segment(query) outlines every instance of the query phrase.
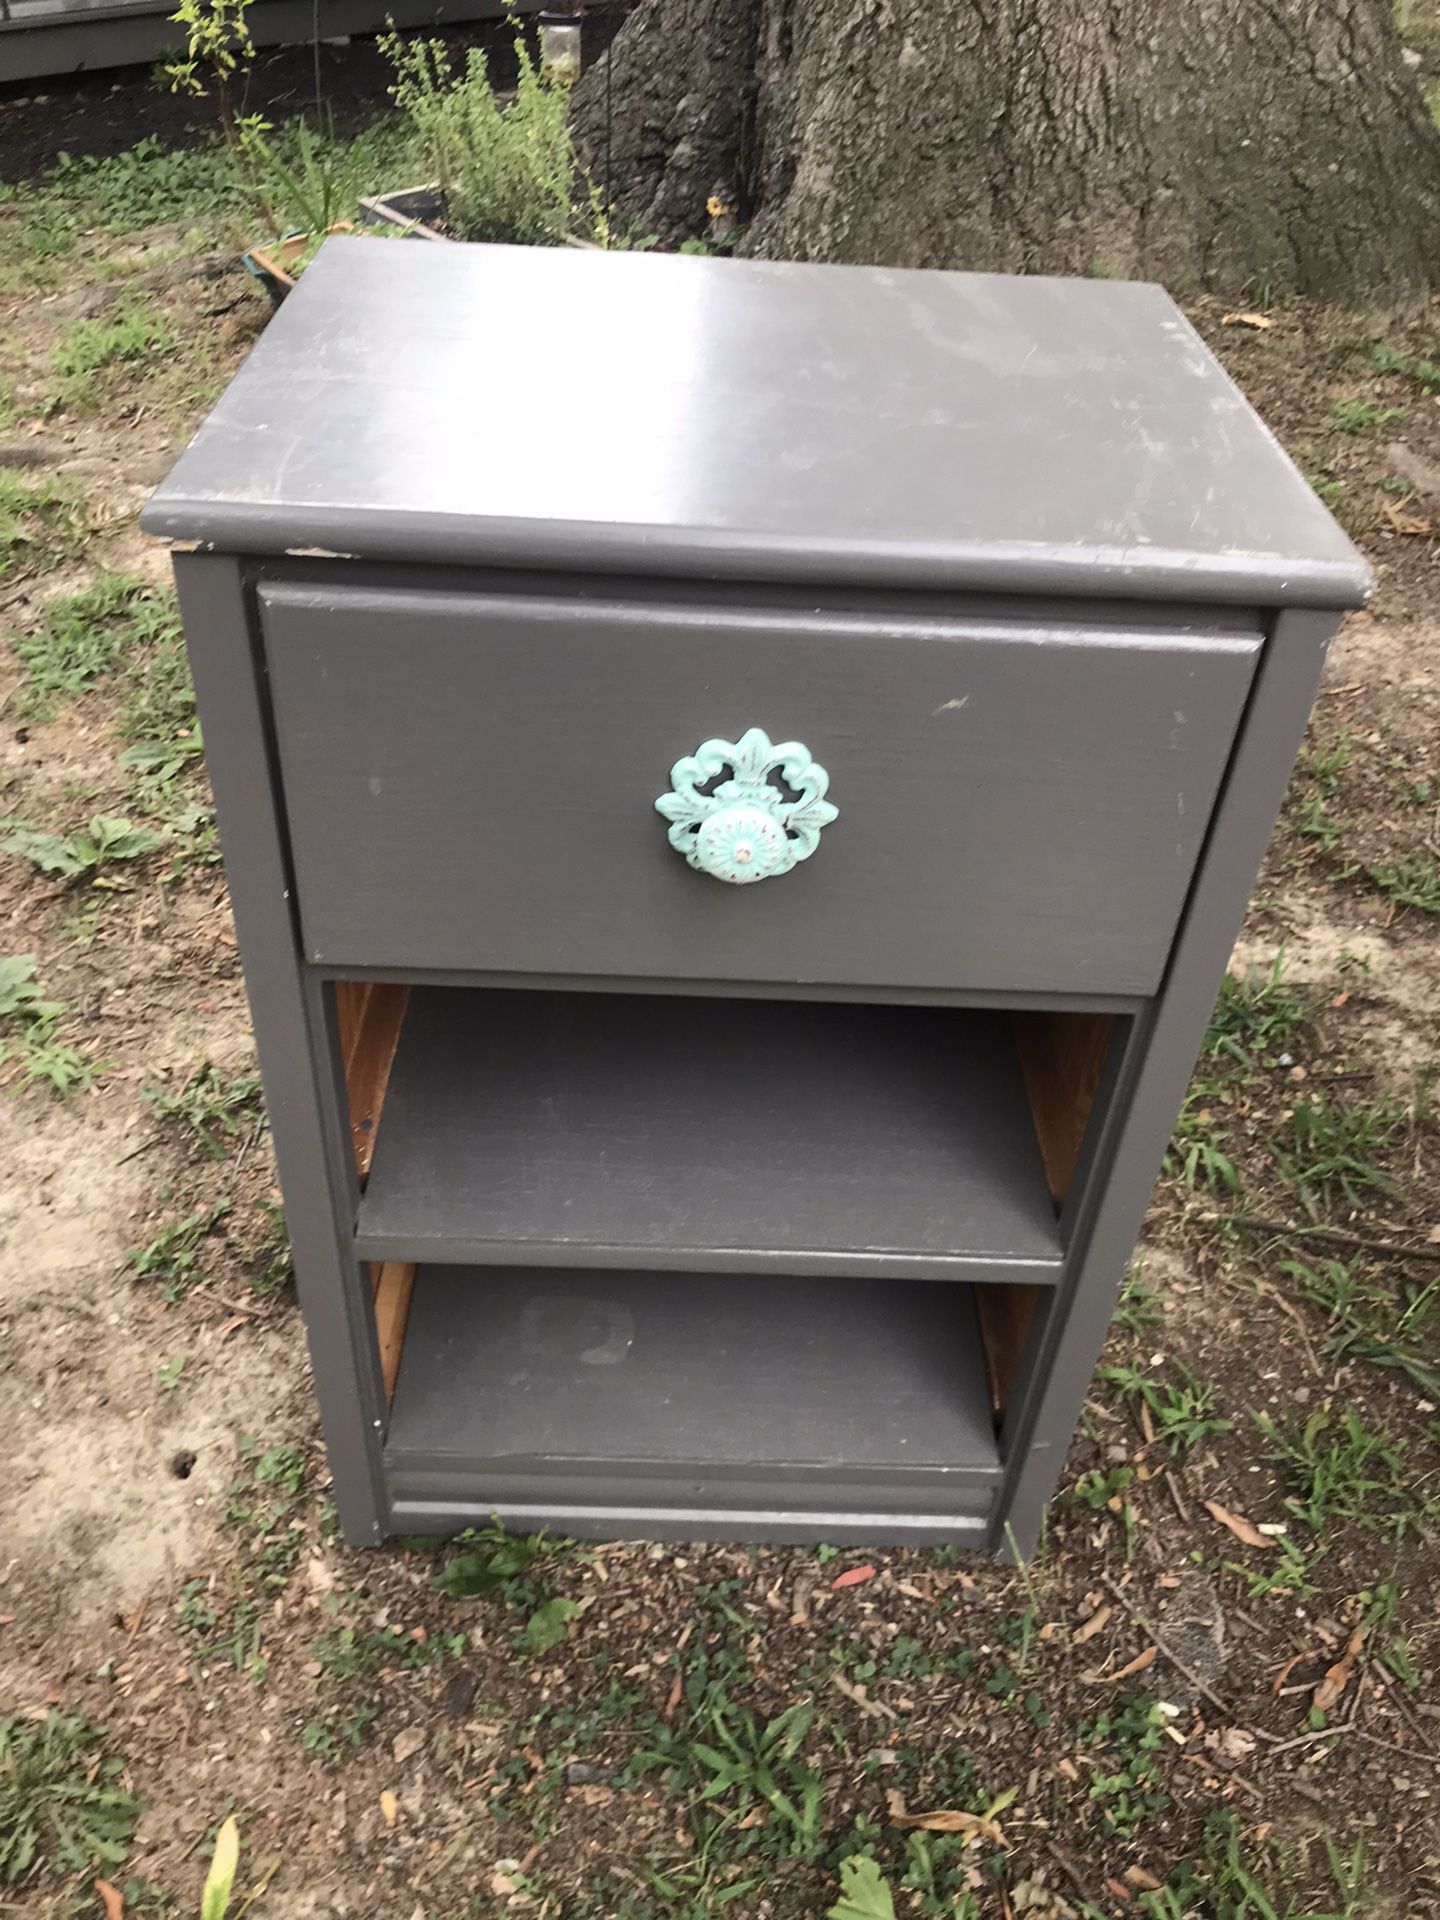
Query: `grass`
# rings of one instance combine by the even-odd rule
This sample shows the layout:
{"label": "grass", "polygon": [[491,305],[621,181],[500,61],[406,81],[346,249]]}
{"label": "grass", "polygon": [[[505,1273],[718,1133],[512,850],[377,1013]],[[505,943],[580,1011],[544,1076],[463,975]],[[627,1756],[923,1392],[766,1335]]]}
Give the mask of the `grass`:
{"label": "grass", "polygon": [[77,556],[83,549],[92,529],[82,492],[62,477],[28,477],[0,469],[0,582],[50,571]]}
{"label": "grass", "polygon": [[129,662],[139,664],[173,619],[173,596],[145,582],[122,574],[102,573],[84,590],[47,601],[35,631],[15,637],[13,645],[26,670],[25,700],[21,710],[29,718],[49,718],[58,699],[76,698]]}
{"label": "grass", "polygon": [[1285,985],[1283,950],[1268,969],[1250,968],[1242,977],[1227,973],[1210,1020],[1205,1043],[1206,1052],[1221,1063],[1235,1066],[1247,1072],[1289,1064],[1282,1058],[1313,1018],[1314,1002],[1310,993]]}
{"label": "grass", "polygon": [[1440,1404],[1440,1375],[1434,1356],[1440,1325],[1440,1274],[1414,1280],[1403,1273],[1395,1280],[1378,1277],[1364,1256],[1347,1259],[1330,1258],[1311,1264],[1299,1261],[1286,1262],[1280,1269],[1305,1301],[1319,1309],[1328,1321],[1327,1353],[1338,1365],[1352,1358],[1402,1373],[1425,1398]]}
{"label": "grass", "polygon": [[1148,1411],[1157,1441],[1165,1444],[1174,1456],[1187,1451],[1201,1439],[1232,1430],[1232,1422],[1214,1412],[1213,1388],[1195,1379],[1179,1362],[1171,1361],[1171,1368],[1181,1377],[1176,1381],[1161,1379],[1130,1366],[1102,1367],[1098,1377],[1119,1388],[1127,1397]]}
{"label": "grass", "polygon": [[159,1120],[175,1123],[192,1134],[210,1158],[223,1158],[233,1143],[261,1116],[261,1084],[259,1074],[243,1074],[226,1081],[213,1063],[205,1061],[191,1071],[177,1086],[166,1069],[165,1077],[142,1086],[141,1093]]}
{"label": "grass", "polygon": [[67,1010],[64,1003],[47,999],[35,977],[35,958],[30,955],[0,956],[0,1063],[16,1064],[21,1084],[44,1083],[61,1099],[89,1085],[104,1069],[59,1035],[59,1023]]}
{"label": "grass", "polygon": [[126,1263],[138,1279],[152,1279],[161,1282],[165,1302],[173,1303],[206,1278],[200,1264],[205,1243],[232,1211],[232,1204],[228,1198],[221,1198],[212,1204],[164,1227],[148,1244],[127,1254]]}
{"label": "grass", "polygon": [[1355,396],[1334,402],[1332,413],[1335,424],[1342,431],[1357,434],[1378,434],[1384,427],[1404,418],[1408,409],[1398,406],[1384,406],[1363,396]]}
{"label": "grass", "polygon": [[1347,1523],[1400,1536],[1412,1527],[1417,1511],[1415,1492],[1404,1480],[1406,1444],[1368,1431],[1360,1414],[1352,1406],[1338,1416],[1329,1404],[1311,1413],[1304,1421],[1278,1423],[1265,1413],[1255,1413],[1256,1424],[1270,1445],[1270,1459],[1284,1468],[1294,1492],[1286,1498],[1285,1506],[1323,1540],[1337,1524]]}
{"label": "grass", "polygon": [[1416,855],[1395,863],[1369,868],[1369,877],[1378,889],[1397,904],[1432,914],[1440,914],[1440,862],[1422,855]]}
{"label": "grass", "polygon": [[1384,1098],[1363,1102],[1344,1102],[1323,1093],[1305,1096],[1295,1102],[1284,1132],[1272,1142],[1272,1157],[1282,1177],[1293,1187],[1304,1209],[1315,1219],[1327,1208],[1341,1203],[1356,1211],[1380,1197],[1398,1198],[1398,1184],[1379,1162],[1409,1124],[1411,1109],[1399,1099]]}
{"label": "grass", "polygon": [[1213,1083],[1201,1080],[1191,1085],[1179,1114],[1165,1162],[1167,1174],[1192,1187],[1234,1194],[1240,1191],[1239,1175],[1232,1159],[1226,1151],[1226,1136],[1214,1119],[1209,1103],[1214,1100],[1217,1090]]}
{"label": "grass", "polygon": [[51,1712],[39,1720],[0,1717],[0,1884],[14,1886],[46,1873],[65,1877],[85,1875],[123,1863],[141,1807],[120,1783],[123,1763],[101,1751],[101,1731],[82,1718]]}
{"label": "grass", "polygon": [[113,374],[115,370],[154,365],[175,352],[178,342],[169,321],[146,301],[128,300],[109,316],[74,321],[55,349],[53,366],[60,379],[59,398],[65,407],[89,409],[98,405],[106,390],[105,381],[95,377]]}

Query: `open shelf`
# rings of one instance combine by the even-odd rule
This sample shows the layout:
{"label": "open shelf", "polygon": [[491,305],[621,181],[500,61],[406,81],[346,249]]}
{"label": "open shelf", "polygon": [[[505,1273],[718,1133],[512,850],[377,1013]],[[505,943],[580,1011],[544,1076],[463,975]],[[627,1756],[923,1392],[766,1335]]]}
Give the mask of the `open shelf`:
{"label": "open shelf", "polygon": [[357,1222],[356,1251],[364,1259],[743,1272],[888,1274],[894,1277],[1054,1283],[1061,1266],[1060,1231],[1008,1017],[967,1009],[416,986],[409,999]]}
{"label": "open shelf", "polygon": [[779,1286],[763,1277],[672,1275],[536,1269],[420,1267],[389,1422],[385,1459],[399,1499],[442,1499],[456,1485],[479,1513],[520,1503],[533,1512],[610,1504],[760,1511],[775,1506],[777,1473],[784,1480],[786,1503],[808,1511],[884,1510],[903,1483],[905,1507],[934,1515],[983,1514],[993,1494],[999,1463],[972,1293],[968,1286],[800,1278]]}

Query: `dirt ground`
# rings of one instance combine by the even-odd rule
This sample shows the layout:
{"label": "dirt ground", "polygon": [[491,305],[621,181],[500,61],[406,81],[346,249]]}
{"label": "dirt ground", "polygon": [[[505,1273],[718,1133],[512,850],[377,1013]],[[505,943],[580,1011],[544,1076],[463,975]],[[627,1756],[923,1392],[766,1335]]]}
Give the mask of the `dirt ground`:
{"label": "dirt ground", "polygon": [[[280,1920],[339,1917],[820,1915],[836,1900],[843,1859],[873,1853],[903,1914],[1017,1916],[1440,1914],[1440,1551],[1440,1139],[1434,1113],[1440,1003],[1440,308],[1401,318],[1202,299],[1193,317],[1377,567],[1378,593],[1339,642],[1040,1556],[1024,1574],[939,1553],[638,1546],[350,1550],[336,1538],[253,1065],[243,991],[166,591],[168,557],[135,531],[137,508],[267,319],[265,302],[227,262],[229,212],[213,198],[130,228],[110,174],[17,192],[0,207],[0,609],[5,625],[0,953],[31,957],[47,1014],[1,977],[0,1414],[11,1450],[0,1484],[0,1915],[100,1914],[99,1870],[132,1913],[194,1914],[216,1822],[239,1816],[243,1911]],[[47,1823],[55,1785],[120,1794],[115,1857],[66,1856]],[[83,849],[36,864],[36,831],[75,840],[95,814],[154,838],[88,867]],[[72,1759],[22,1778],[3,1741],[79,1715]],[[6,1859],[29,1805],[42,1838],[33,1865]],[[124,348],[94,366],[93,332],[124,320]],[[45,250],[63,208],[68,242]]]}

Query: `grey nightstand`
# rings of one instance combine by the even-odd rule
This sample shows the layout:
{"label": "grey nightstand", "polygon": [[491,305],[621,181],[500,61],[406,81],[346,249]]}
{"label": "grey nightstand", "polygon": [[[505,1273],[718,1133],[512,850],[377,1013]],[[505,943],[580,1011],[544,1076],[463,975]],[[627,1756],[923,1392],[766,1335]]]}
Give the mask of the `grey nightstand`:
{"label": "grey nightstand", "polygon": [[338,239],[329,242],[148,510],[147,530],[194,546],[175,560],[339,1511],[351,1540],[503,1519],[583,1533],[1003,1544],[1035,1540],[1340,613],[1365,595],[1365,566],[1164,293],[1148,286]]}

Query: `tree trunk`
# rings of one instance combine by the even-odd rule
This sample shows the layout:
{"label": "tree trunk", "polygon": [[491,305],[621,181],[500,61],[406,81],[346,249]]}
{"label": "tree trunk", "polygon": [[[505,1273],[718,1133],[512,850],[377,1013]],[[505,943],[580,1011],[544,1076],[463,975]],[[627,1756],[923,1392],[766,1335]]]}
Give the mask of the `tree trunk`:
{"label": "tree trunk", "polygon": [[1177,292],[1212,286],[1229,296],[1292,291],[1361,303],[1423,294],[1440,272],[1440,136],[1404,63],[1387,0],[644,0],[576,91],[576,130],[594,177],[626,217],[669,242],[705,231],[707,198],[734,194],[746,227],[740,250],[756,256],[1159,279]]}

